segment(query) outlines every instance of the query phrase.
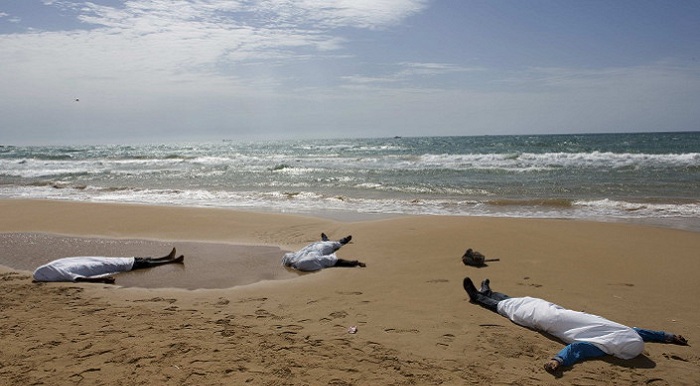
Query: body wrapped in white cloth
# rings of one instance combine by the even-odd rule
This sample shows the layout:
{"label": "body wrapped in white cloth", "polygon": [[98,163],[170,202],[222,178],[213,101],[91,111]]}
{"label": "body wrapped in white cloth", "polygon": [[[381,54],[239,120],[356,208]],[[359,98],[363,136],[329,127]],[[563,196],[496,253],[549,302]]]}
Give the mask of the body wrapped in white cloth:
{"label": "body wrapped in white cloth", "polygon": [[33,276],[34,280],[45,282],[68,281],[74,281],[81,278],[95,278],[112,275],[121,272],[129,271],[133,268],[135,257],[109,257],[87,256],[77,256],[58,259],[39,267],[34,271]]}
{"label": "body wrapped in white cloth", "polygon": [[508,318],[517,324],[537,330],[546,332],[558,338],[568,344],[575,342],[587,342],[593,344],[607,354],[623,359],[631,359],[641,354],[644,348],[644,342],[638,333],[631,328],[596,315],[570,310],[542,299],[530,297],[509,298],[498,302],[497,307],[498,313]]}
{"label": "body wrapped in white cloth", "polygon": [[289,267],[302,271],[316,271],[325,268],[334,266],[338,260],[335,252],[343,245],[337,241],[320,241],[308,245],[297,252],[289,252],[284,255],[282,261],[283,265]]}

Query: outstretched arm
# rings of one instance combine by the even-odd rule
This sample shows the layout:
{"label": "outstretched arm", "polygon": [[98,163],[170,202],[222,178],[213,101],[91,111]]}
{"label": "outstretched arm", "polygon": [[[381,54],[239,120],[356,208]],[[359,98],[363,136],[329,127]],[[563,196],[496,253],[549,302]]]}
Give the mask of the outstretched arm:
{"label": "outstretched arm", "polygon": [[671,343],[681,345],[688,345],[687,339],[680,335],[670,333],[663,331],[655,330],[651,330],[634,327],[633,329],[642,337],[643,341],[648,342]]}
{"label": "outstretched arm", "polygon": [[544,368],[549,372],[555,374],[559,372],[563,366],[570,366],[586,359],[598,357],[606,355],[607,354],[591,343],[585,342],[575,342],[568,345],[564,348],[553,358],[545,364]]}

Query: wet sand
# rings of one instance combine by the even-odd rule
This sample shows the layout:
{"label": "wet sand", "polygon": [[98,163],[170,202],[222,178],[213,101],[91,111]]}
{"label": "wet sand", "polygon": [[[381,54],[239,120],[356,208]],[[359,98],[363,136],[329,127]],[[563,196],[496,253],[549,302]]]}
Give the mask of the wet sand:
{"label": "wet sand", "polygon": [[[47,259],[54,255],[91,251],[149,250],[156,255],[171,245],[192,256],[181,273],[188,277],[197,258],[223,268],[234,255],[250,253],[264,246],[271,254],[299,248],[325,232],[335,239],[352,233],[354,241],[339,251],[339,257],[366,261],[368,268],[332,269],[301,276],[281,269],[270,255],[271,277],[260,278],[256,264],[221,270],[247,279],[233,287],[212,289],[148,288],[72,283],[32,283],[29,269],[0,269],[0,378],[12,384],[89,385],[131,385],[330,384],[339,385],[438,384],[601,385],[605,384],[700,385],[700,351],[697,332],[700,326],[699,233],[634,225],[552,220],[445,217],[404,217],[370,221],[349,221],[207,209],[8,200],[0,202],[0,233],[13,242],[13,256]],[[460,283],[466,275],[478,282],[489,276],[493,289],[515,296],[539,296],[569,308],[598,314],[627,325],[672,331],[688,337],[691,347],[647,343],[643,355],[628,361],[606,358],[576,364],[557,379],[541,369],[544,362],[563,347],[562,343],[514,324],[499,315],[469,303]],[[498,261],[483,268],[465,267],[459,258],[469,246]],[[195,283],[206,283],[215,270],[197,272]],[[20,242],[34,238],[36,245]]]}
{"label": "wet sand", "polygon": [[22,270],[32,271],[37,267],[55,259],[69,256],[148,257],[157,257],[167,255],[173,247],[186,258],[184,265],[165,265],[154,269],[138,270],[119,274],[115,277],[117,285],[125,287],[199,289],[227,288],[254,283],[265,280],[287,279],[296,277],[300,274],[280,266],[280,258],[286,252],[277,247],[236,245],[223,243],[171,242],[131,239],[116,239],[73,237],[33,233],[0,233],[0,265]]}

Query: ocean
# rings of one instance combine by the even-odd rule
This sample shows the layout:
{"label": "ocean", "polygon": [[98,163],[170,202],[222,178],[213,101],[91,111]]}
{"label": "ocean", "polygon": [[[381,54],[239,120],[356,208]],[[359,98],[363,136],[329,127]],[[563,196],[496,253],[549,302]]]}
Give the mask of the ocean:
{"label": "ocean", "polygon": [[0,199],[38,199],[223,208],[317,215],[334,218],[359,219],[398,215],[430,215],[581,219],[585,220],[637,222],[700,232],[700,132],[674,133],[487,136],[293,140],[245,142],[226,139],[216,143],[78,146],[0,146]]}

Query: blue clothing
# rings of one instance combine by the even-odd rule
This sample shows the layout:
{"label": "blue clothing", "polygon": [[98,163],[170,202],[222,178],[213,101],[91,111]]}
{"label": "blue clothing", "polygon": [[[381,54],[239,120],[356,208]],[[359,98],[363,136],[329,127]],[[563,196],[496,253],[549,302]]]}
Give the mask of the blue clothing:
{"label": "blue clothing", "polygon": [[[593,344],[588,342],[573,342],[561,350],[554,358],[564,366],[570,366],[576,363],[587,359],[599,357],[607,355],[607,354]],[[663,331],[648,330],[635,327],[633,329],[638,333],[644,342],[668,342],[672,340],[673,335]]]}
{"label": "blue clothing", "polygon": [[565,309],[557,305],[542,299],[527,297],[511,298],[504,294],[495,292],[490,289],[488,280],[483,282],[481,291],[476,289],[469,277],[464,279],[463,285],[471,301],[509,318],[514,323],[539,331],[545,332],[559,339],[567,345],[553,359],[567,367],[586,359],[610,355],[623,359],[633,359],[643,352],[645,342],[673,342],[675,336],[667,332],[628,327],[592,314]]}
{"label": "blue clothing", "polygon": [[642,338],[646,342],[667,343],[673,341],[673,335],[667,332],[661,331],[650,330],[633,327],[633,328]]}

